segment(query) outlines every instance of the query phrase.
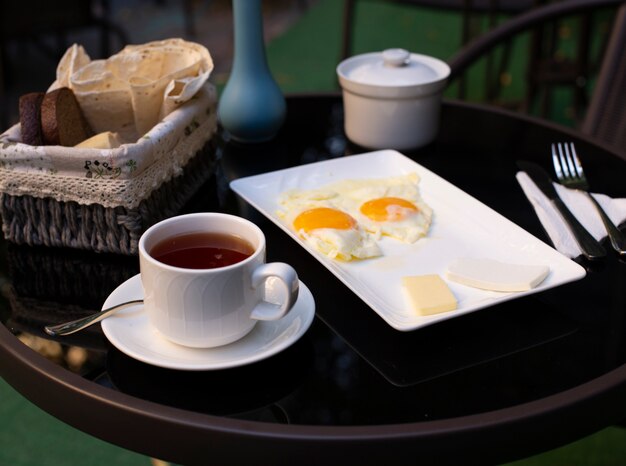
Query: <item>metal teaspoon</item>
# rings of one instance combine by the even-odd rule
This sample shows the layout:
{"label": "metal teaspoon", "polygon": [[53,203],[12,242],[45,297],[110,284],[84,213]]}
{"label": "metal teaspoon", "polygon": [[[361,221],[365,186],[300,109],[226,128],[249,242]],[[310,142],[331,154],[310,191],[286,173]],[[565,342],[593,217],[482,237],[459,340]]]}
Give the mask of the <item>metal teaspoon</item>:
{"label": "metal teaspoon", "polygon": [[66,323],[46,326],[45,329],[46,333],[52,336],[62,336],[74,333],[83,329],[108,317],[125,308],[135,305],[143,303],[143,300],[134,300],[118,304],[91,315],[75,320]]}

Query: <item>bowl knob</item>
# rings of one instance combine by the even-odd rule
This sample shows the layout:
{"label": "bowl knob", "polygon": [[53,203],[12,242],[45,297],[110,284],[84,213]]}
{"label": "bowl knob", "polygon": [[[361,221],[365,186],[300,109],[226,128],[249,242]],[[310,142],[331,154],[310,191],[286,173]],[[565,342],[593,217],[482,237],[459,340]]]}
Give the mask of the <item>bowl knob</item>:
{"label": "bowl knob", "polygon": [[382,52],[382,55],[385,66],[396,67],[404,66],[409,62],[410,54],[407,50],[399,48],[393,48],[391,49],[387,49]]}

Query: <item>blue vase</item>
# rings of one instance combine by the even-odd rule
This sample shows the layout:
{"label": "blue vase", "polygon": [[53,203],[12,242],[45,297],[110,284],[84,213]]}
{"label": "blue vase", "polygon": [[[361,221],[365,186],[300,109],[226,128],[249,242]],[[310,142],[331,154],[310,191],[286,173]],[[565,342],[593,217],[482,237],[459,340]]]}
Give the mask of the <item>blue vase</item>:
{"label": "blue vase", "polygon": [[223,128],[237,141],[255,143],[272,139],[283,124],[286,113],[286,104],[283,94],[271,75],[266,59],[263,35],[261,0],[233,0],[234,30],[234,61],[230,77],[221,95],[218,110],[218,115]]}

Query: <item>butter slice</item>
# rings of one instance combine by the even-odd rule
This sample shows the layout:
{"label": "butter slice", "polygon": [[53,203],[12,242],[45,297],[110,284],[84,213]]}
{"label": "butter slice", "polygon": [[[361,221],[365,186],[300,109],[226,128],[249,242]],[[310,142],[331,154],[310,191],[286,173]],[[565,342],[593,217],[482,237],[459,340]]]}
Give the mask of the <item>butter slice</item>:
{"label": "butter slice", "polygon": [[117,148],[122,144],[117,134],[109,131],[107,131],[94,135],[93,137],[89,138],[74,146],[74,147],[79,148],[85,148],[108,149]]}
{"label": "butter slice", "polygon": [[457,309],[457,300],[443,279],[438,275],[433,274],[431,275],[407,276],[402,278],[402,284],[405,294],[413,309],[421,315],[425,316],[453,310]]}
{"label": "butter slice", "polygon": [[510,292],[526,291],[535,287],[545,279],[549,272],[549,267],[544,265],[525,265],[499,262],[491,259],[473,258],[462,258],[454,261],[449,264],[446,275],[449,280],[469,286],[477,288],[495,291]]}

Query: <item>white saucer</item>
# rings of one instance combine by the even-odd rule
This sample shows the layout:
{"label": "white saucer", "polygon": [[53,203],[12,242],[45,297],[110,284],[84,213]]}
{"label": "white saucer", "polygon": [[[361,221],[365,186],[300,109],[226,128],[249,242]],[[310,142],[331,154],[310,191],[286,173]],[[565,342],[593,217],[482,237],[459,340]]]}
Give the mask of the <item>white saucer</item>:
{"label": "white saucer", "polygon": [[[249,334],[234,343],[214,348],[201,349],[185,347],[168,341],[151,326],[141,304],[126,309],[102,321],[102,328],[107,338],[114,346],[127,355],[140,361],[160,367],[183,370],[212,370],[229,368],[249,364],[269,357],[287,348],[299,339],[306,331],[312,322],[315,312],[315,303],[310,290],[300,281],[299,295],[296,303],[291,311],[284,317],[276,321],[259,321]],[[103,304],[103,308],[134,299],[143,299],[143,291],[139,274],[125,282],[115,289]],[[271,294],[271,290],[266,289],[266,293]]]}

